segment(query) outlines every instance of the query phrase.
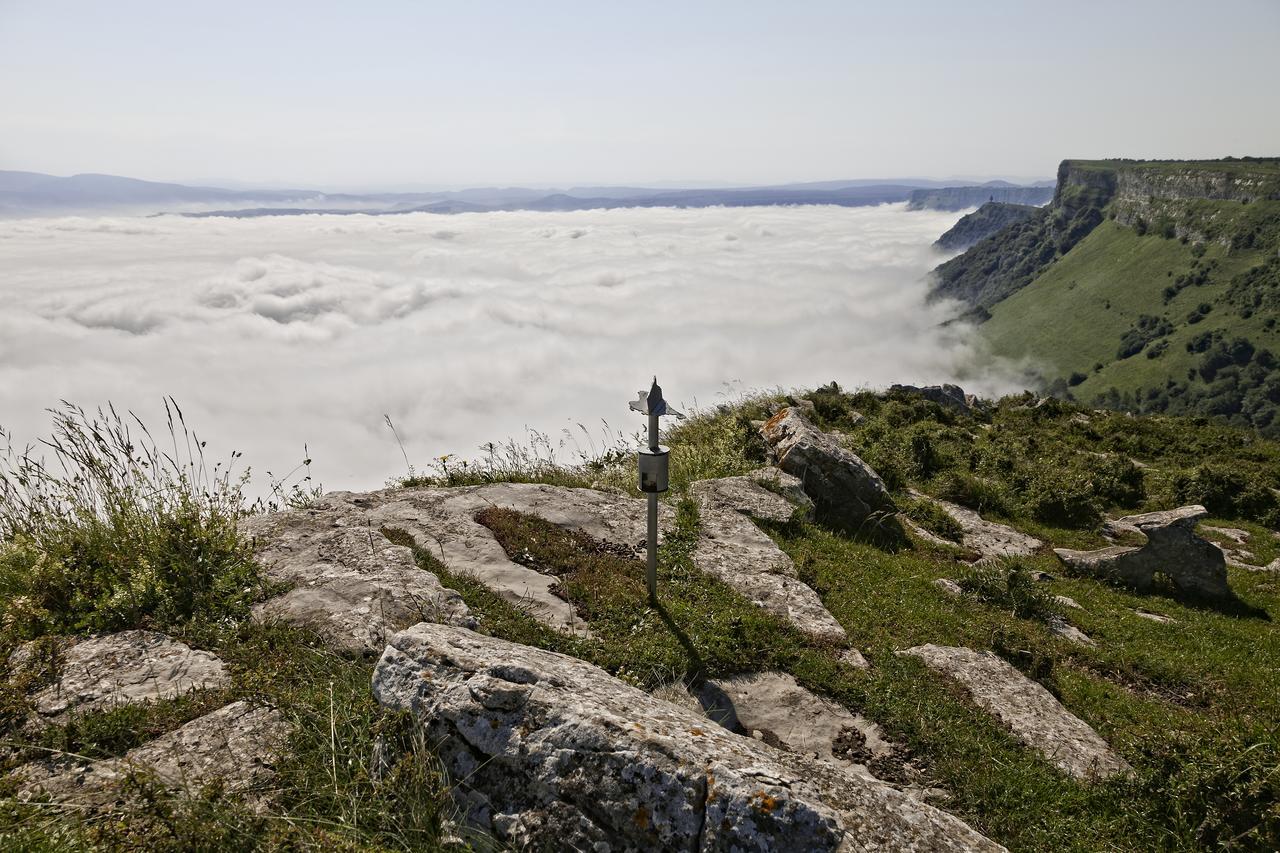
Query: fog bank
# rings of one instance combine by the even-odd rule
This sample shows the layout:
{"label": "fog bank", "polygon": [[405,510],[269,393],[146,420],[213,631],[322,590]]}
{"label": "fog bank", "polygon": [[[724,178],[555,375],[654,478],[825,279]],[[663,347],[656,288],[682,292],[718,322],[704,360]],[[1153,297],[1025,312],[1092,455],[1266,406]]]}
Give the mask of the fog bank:
{"label": "fog bank", "polygon": [[553,434],[579,423],[633,432],[641,421],[626,405],[656,372],[673,402],[709,407],[726,391],[812,386],[833,379],[848,387],[952,381],[989,394],[1013,389],[1014,381],[987,370],[978,371],[971,329],[941,326],[949,307],[924,305],[924,274],[941,259],[929,246],[958,214],[904,211],[902,204],[870,208],[806,207],[617,210],[558,213],[413,214],[393,217],[304,216],[251,219],[81,218],[0,221],[0,295],[0,424],[23,443],[48,433],[48,408],[64,398],[89,407],[108,401],[153,417],[162,395],[173,394],[218,459],[235,448],[258,472],[290,470],[309,444],[316,476],[328,488],[373,488],[406,467],[383,416],[391,416],[415,465],[447,453],[468,457],[484,442],[524,436],[526,426]]}

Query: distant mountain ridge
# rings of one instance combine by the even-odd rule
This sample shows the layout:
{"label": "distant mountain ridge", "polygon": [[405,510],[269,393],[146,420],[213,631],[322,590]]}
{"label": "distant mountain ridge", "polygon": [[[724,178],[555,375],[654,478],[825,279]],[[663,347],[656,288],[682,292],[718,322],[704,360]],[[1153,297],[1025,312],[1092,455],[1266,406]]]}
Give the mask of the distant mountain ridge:
{"label": "distant mountain ridge", "polygon": [[[91,173],[62,177],[30,172],[0,171],[0,214],[23,215],[90,213],[114,208],[147,213],[176,212],[188,215],[245,217],[315,213],[380,215],[416,212],[453,213],[508,210],[535,210],[554,211],[666,206],[685,207],[778,205],[821,205],[857,206],[904,202],[919,190],[947,192],[944,182],[927,179],[855,179],[755,187],[666,189],[621,186],[572,188],[564,191],[517,187],[472,188],[453,191],[393,193],[329,193],[306,189],[242,190],[182,185]],[[1013,192],[1005,182],[991,182],[993,192]]]}

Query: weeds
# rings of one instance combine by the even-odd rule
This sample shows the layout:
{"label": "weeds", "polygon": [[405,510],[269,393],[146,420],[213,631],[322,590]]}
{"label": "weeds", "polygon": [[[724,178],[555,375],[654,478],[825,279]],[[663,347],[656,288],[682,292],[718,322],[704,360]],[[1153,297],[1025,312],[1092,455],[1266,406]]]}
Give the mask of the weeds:
{"label": "weeds", "polygon": [[168,441],[163,447],[136,417],[124,418],[112,408],[92,416],[70,404],[55,412],[53,436],[43,444],[54,455],[51,463],[10,446],[0,461],[0,593],[3,597],[3,630],[18,640],[43,634],[176,626],[193,619],[213,621],[244,619],[251,603],[264,593],[265,580],[235,528],[243,511],[246,476],[234,473],[235,452],[229,462],[207,467],[202,442],[187,428],[180,409],[170,400],[166,402]]}
{"label": "weeds", "polygon": [[1019,618],[1045,621],[1059,614],[1060,608],[1046,587],[1034,579],[1025,561],[1020,558],[1010,557],[972,567],[959,577],[958,583],[962,590],[983,602],[1008,609],[1011,614]]}

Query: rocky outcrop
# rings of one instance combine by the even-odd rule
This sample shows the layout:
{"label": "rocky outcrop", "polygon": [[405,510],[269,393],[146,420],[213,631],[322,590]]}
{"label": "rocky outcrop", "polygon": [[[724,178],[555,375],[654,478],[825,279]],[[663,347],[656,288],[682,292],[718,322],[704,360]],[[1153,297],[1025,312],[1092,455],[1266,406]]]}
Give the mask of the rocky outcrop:
{"label": "rocky outcrop", "polygon": [[[800,580],[793,562],[747,515],[786,520],[796,507],[778,495],[768,491],[746,477],[703,481],[694,484],[690,490],[699,504],[700,534],[692,559],[698,569],[721,580],[758,606],[790,622],[802,631],[821,639],[843,644],[847,639],[845,630],[829,612],[814,591]],[[798,483],[796,479],[783,474],[789,483]]]}
{"label": "rocky outcrop", "polygon": [[[419,566],[409,548],[388,541],[383,529],[404,532],[453,572],[473,576],[533,616],[561,630],[578,633],[588,630],[569,603],[556,593],[557,577],[514,562],[489,530],[475,519],[481,509],[500,507],[534,515],[558,525],[641,553],[646,532],[645,501],[612,492],[534,484],[497,483],[470,487],[391,489],[363,494],[330,493],[306,508],[247,520],[247,528],[272,579],[292,583],[293,589],[258,607],[258,616],[318,627],[339,649],[378,654],[391,634],[421,620],[471,627],[476,623],[457,593],[442,586],[437,576]],[[695,484],[692,491],[701,505],[701,533],[693,559],[698,568],[719,578],[752,601],[817,636],[843,643],[846,634],[811,589],[798,580],[793,562],[747,516],[784,520],[811,506],[795,478],[775,470]],[[674,510],[660,503],[660,536],[674,526]],[[782,496],[795,495],[797,505]],[[762,487],[769,482],[778,492]]]}
{"label": "rocky outcrop", "polygon": [[983,407],[983,403],[976,395],[967,394],[959,385],[947,384],[928,386],[917,386],[901,384],[894,384],[889,389],[889,394],[906,394],[920,397],[961,414],[966,414]]}
{"label": "rocky outcrop", "polygon": [[760,433],[769,446],[779,468],[800,479],[819,511],[831,519],[853,526],[862,525],[875,513],[892,513],[896,511],[883,482],[876,472],[855,454],[842,446],[837,437],[819,430],[798,407],[789,407],[781,410],[766,422]]}
{"label": "rocky outcrop", "polygon": [[256,557],[273,581],[291,585],[287,592],[255,607],[255,617],[313,628],[337,649],[350,653],[372,655],[379,653],[391,633],[427,618],[467,626],[476,624],[457,592],[443,587],[436,576],[418,566],[410,549],[390,542],[346,493],[333,493],[302,509],[251,517],[241,522],[243,532],[253,539]]}
{"label": "rocky outcrop", "polygon": [[423,623],[395,636],[379,662],[372,680],[375,697],[386,707],[411,712],[420,720],[454,782],[454,794],[466,819],[510,846],[531,848],[627,851],[650,850],[996,850],[1000,848],[954,818],[877,781],[723,731],[697,713],[653,697],[580,660],[447,626]]}
{"label": "rocky outcrop", "polygon": [[1001,721],[1022,742],[1041,753],[1049,761],[1068,775],[1084,779],[1099,779],[1126,772],[1131,769],[1089,725],[1073,715],[1043,686],[1031,680],[993,653],[958,647],[944,647],[929,644],[905,650],[902,654],[920,659],[931,669],[965,688],[975,703]]}
{"label": "rocky outcrop", "polygon": [[[60,654],[56,680],[37,691],[31,698],[35,711],[43,717],[58,719],[73,711],[81,713],[107,710],[141,702],[177,698],[195,690],[225,688],[231,683],[222,661],[212,653],[196,650],[161,633],[142,630],[131,630],[118,633],[69,641]],[[16,667],[24,666],[34,651],[29,643],[13,654],[11,664]]]}
{"label": "rocky outcrop", "polygon": [[980,555],[983,560],[999,559],[1004,557],[1027,556],[1034,554],[1044,545],[1041,541],[1008,526],[986,520],[973,510],[911,490],[910,495],[916,499],[930,501],[940,508],[959,525],[962,531],[961,546]]}
{"label": "rocky outcrop", "polygon": [[945,251],[962,251],[1010,225],[1028,219],[1038,208],[1032,205],[989,201],[975,211],[964,216],[950,229],[938,238],[933,245],[938,249]]}
{"label": "rocky outcrop", "polygon": [[1154,587],[1156,573],[1164,575],[1182,594],[1220,600],[1233,599],[1234,595],[1228,584],[1225,560],[1222,550],[1195,533],[1195,523],[1208,514],[1203,506],[1193,505],[1171,510],[1124,517],[1108,523],[1112,532],[1137,532],[1145,536],[1148,542],[1138,547],[1113,546],[1092,551],[1054,550],[1060,560],[1074,572],[1094,576],[1141,591],[1149,591]]}
{"label": "rocky outcrop", "polygon": [[289,733],[280,711],[241,700],[197,719],[118,758],[98,761],[69,760],[47,762],[23,766],[15,774],[21,800],[45,799],[85,807],[100,807],[114,804],[122,798],[121,784],[132,775],[139,775],[171,791],[195,793],[204,786],[218,781],[226,791],[252,797],[273,775],[273,763]]}
{"label": "rocky outcrop", "polygon": [[[259,539],[259,554],[273,578],[297,583],[302,591],[267,604],[262,610],[293,621],[334,622],[330,634],[343,644],[375,654],[380,652],[390,634],[424,619],[469,627],[475,623],[456,593],[443,587],[436,576],[417,565],[409,549],[389,543],[380,531],[384,528],[402,531],[454,572],[473,576],[534,617],[567,633],[585,630],[571,604],[555,594],[556,578],[512,561],[490,530],[475,520],[481,510],[495,506],[535,515],[568,529],[581,530],[598,539],[637,548],[646,536],[644,501],[609,492],[520,483],[497,483],[467,487],[390,489],[367,493],[332,492],[305,509],[264,517],[252,531]],[[660,534],[674,526],[674,511],[660,504]]]}

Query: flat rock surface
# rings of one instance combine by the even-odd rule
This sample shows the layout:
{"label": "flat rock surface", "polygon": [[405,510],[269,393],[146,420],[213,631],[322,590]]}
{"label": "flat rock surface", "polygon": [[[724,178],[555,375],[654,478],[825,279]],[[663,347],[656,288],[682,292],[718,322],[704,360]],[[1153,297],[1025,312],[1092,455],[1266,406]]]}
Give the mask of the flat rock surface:
{"label": "flat rock surface", "polygon": [[1061,617],[1052,617],[1045,623],[1053,634],[1076,644],[1093,647],[1097,643],[1081,630]]}
{"label": "flat rock surface", "polygon": [[885,761],[892,759],[901,750],[888,741],[878,725],[834,702],[816,695],[798,684],[792,675],[781,672],[766,672],[707,681],[694,692],[706,715],[728,730],[760,739],[772,746],[801,755],[810,755],[838,767],[875,773]]}
{"label": "flat rock surface", "polygon": [[1042,542],[1009,526],[985,520],[976,512],[968,508],[911,490],[912,497],[934,503],[958,524],[962,530],[961,546],[977,553],[984,559],[1032,555],[1043,546]]}
{"label": "flat rock surface", "polygon": [[288,735],[288,728],[278,710],[241,700],[204,716],[127,753],[120,758],[97,761],[52,762],[24,766],[16,771],[20,799],[44,798],[84,806],[105,806],[121,800],[120,784],[133,772],[147,775],[169,790],[195,790],[216,780],[222,782],[227,790],[247,794],[273,777],[272,763]]}
{"label": "flat rock surface", "polygon": [[315,629],[333,646],[345,652],[370,655],[379,653],[392,633],[427,618],[467,626],[476,624],[458,593],[441,585],[436,575],[418,567],[410,549],[389,542],[363,510],[350,501],[347,492],[326,495],[306,508],[247,518],[241,522],[241,530],[253,539],[256,557],[273,581],[291,584],[292,589],[254,608],[259,619],[282,621]]}
{"label": "flat rock surface", "polygon": [[[393,632],[422,620],[471,627],[476,623],[455,591],[443,587],[436,576],[418,566],[408,548],[393,544],[381,533],[383,527],[403,530],[453,572],[471,575],[535,617],[568,633],[588,632],[570,604],[554,592],[559,579],[512,561],[490,530],[475,520],[480,510],[496,506],[530,514],[603,541],[625,545],[641,555],[646,534],[646,502],[642,499],[605,491],[534,484],[500,483],[466,487],[393,489],[361,494],[332,492],[306,508],[245,520],[246,531],[254,536],[256,553],[274,579],[296,584],[293,590],[258,607],[259,616],[316,626],[342,649],[376,655]],[[810,589],[798,580],[793,563],[747,516],[788,518],[796,505],[757,483],[771,479],[782,493],[798,491],[794,477],[759,473],[697,484],[703,529],[694,557],[697,567],[721,579],[749,599],[816,635],[842,641],[846,634]],[[675,526],[674,510],[659,503],[660,539]]]}
{"label": "flat rock surface", "polygon": [[743,508],[760,510],[761,505],[777,508],[775,514],[789,518],[792,504],[757,485],[710,480],[693,484],[691,491],[699,505],[701,533],[693,555],[694,564],[700,570],[718,578],[760,607],[789,621],[804,632],[842,644],[847,638],[845,630],[824,606],[815,592],[800,580],[793,562],[788,555],[743,512]]}
{"label": "flat rock surface", "polygon": [[[36,692],[32,698],[35,710],[42,716],[59,717],[73,710],[79,712],[99,711],[147,701],[176,698],[194,690],[223,688],[231,684],[223,662],[210,652],[196,650],[161,633],[141,629],[73,641],[62,651],[57,680]],[[20,666],[30,650],[22,649],[14,655],[14,663]]]}
{"label": "flat rock surface", "polygon": [[383,706],[412,712],[421,721],[455,783],[453,790],[467,820],[514,847],[626,851],[651,850],[903,850],[924,851],[1001,849],[957,819],[880,782],[725,731],[696,712],[653,697],[580,660],[441,625],[422,623],[395,636],[376,667],[373,692]]}
{"label": "flat rock surface", "polygon": [[837,436],[820,431],[797,405],[781,410],[766,422],[760,431],[776,459],[778,467],[801,480],[805,490],[817,507],[829,516],[849,524],[861,524],[874,514],[880,512],[893,513],[896,509],[881,478],[868,464],[841,444]]}
{"label": "flat rock surface", "polygon": [[1073,715],[1046,689],[991,652],[959,647],[947,647],[928,644],[905,650],[901,654],[919,658],[932,670],[958,683],[967,690],[976,704],[996,717],[1027,745],[1036,750],[1065,773],[1077,778],[1105,778],[1131,769],[1088,724]]}
{"label": "flat rock surface", "polygon": [[1094,575],[1143,592],[1155,587],[1155,574],[1163,574],[1183,593],[1214,599],[1229,599],[1235,597],[1228,584],[1225,558],[1222,550],[1195,532],[1195,523],[1208,514],[1203,506],[1191,505],[1172,510],[1125,517],[1109,522],[1107,527],[1113,534],[1131,532],[1141,533],[1148,540],[1141,546],[1116,546],[1090,551],[1055,549],[1055,553],[1064,564],[1080,573]]}
{"label": "flat rock surface", "polygon": [[805,492],[800,479],[775,468],[763,468],[744,475],[698,481],[689,486],[689,493],[693,497],[754,518],[785,523],[799,510],[803,517],[812,517],[814,504]]}

